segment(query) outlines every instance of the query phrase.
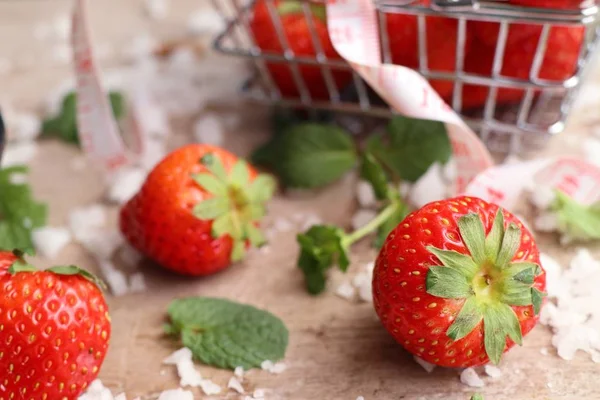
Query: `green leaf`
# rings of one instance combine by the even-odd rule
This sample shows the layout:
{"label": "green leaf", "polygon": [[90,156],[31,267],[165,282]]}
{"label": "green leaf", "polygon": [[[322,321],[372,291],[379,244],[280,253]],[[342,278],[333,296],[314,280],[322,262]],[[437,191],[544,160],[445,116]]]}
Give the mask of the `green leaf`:
{"label": "green leaf", "polygon": [[270,147],[271,156],[267,166],[273,169],[285,186],[304,188],[322,187],[337,180],[355,166],[357,159],[356,149],[354,143],[348,134],[341,129],[332,125],[323,125],[312,123],[305,123],[292,126],[279,135],[274,137]]}
{"label": "green leaf", "polygon": [[475,213],[470,213],[459,218],[458,225],[461,236],[465,244],[469,250],[474,262],[478,265],[481,265],[485,260],[485,233],[482,221],[479,215]]}
{"label": "green leaf", "polygon": [[521,231],[519,227],[515,224],[511,223],[506,230],[499,253],[497,258],[496,265],[501,268],[507,265],[511,261],[520,245]]}
{"label": "green leaf", "polygon": [[436,162],[446,163],[450,158],[452,151],[451,145],[444,124],[436,121],[414,119],[398,116],[391,120],[387,128],[387,134],[372,137],[367,146],[368,151],[373,154],[376,158],[399,177],[410,182],[415,182]]}
{"label": "green leaf", "polygon": [[589,205],[580,204],[562,191],[555,190],[556,198],[550,209],[556,214],[558,221],[558,227],[559,231],[567,235],[570,239],[575,240],[583,241],[600,239],[600,202]]}
{"label": "green leaf", "polygon": [[233,370],[236,366],[241,366],[246,370],[259,367],[263,361],[268,360],[275,362],[284,358],[288,343],[288,330],[280,319],[268,312],[254,307],[218,298],[192,297],[174,300],[169,306],[168,313],[171,322],[169,332],[179,335],[183,344],[191,350],[195,358],[209,365]]}
{"label": "green leaf", "polygon": [[537,315],[540,313],[543,299],[546,295],[546,294],[535,288],[531,288],[531,294],[532,302],[534,310],[534,314]]}
{"label": "green leaf", "polygon": [[477,393],[472,396],[471,396],[470,400],[484,400],[484,398],[481,394]]}
{"label": "green leaf", "polygon": [[312,227],[305,233],[297,235],[297,240],[300,246],[300,255],[298,261],[298,267],[303,271],[307,290],[312,294],[319,294],[324,290],[326,281],[326,271],[336,263],[342,271],[346,270],[349,264],[349,259],[343,244],[344,233],[339,228],[332,226],[327,226],[317,225]]}
{"label": "green leaf", "polygon": [[520,263],[511,263],[502,273],[508,278],[513,279],[519,282],[530,285],[533,284],[536,273],[539,267],[537,264],[533,263],[522,262]]}
{"label": "green leaf", "polygon": [[398,199],[397,207],[393,214],[378,228],[377,234],[373,244],[375,248],[380,249],[387,238],[391,232],[410,212],[409,206],[399,200]]}
{"label": "green leaf", "polygon": [[221,216],[229,212],[230,208],[230,203],[228,197],[214,197],[202,201],[194,206],[193,211],[194,216],[200,219],[207,220],[211,220]]}
{"label": "green leaf", "polygon": [[388,179],[381,165],[371,153],[366,152],[362,155],[361,166],[361,177],[370,183],[377,199],[382,200],[388,198],[388,194],[389,188],[388,183]]}
{"label": "green leaf", "polygon": [[248,185],[250,180],[249,175],[249,171],[247,163],[244,160],[240,159],[234,164],[230,173],[229,177],[230,183],[239,187],[244,187]]}
{"label": "green leaf", "polygon": [[461,339],[466,336],[477,327],[484,317],[474,295],[466,299],[459,313],[453,323],[449,328],[447,332],[447,336],[456,341]]}
{"label": "green leaf", "polygon": [[35,272],[40,271],[32,265],[25,262],[21,260],[19,260],[15,262],[8,268],[8,272],[12,275],[14,275],[18,273],[27,272]]}
{"label": "green leaf", "polygon": [[221,180],[214,175],[210,173],[200,173],[192,175],[192,179],[202,188],[208,192],[216,196],[227,196],[228,192],[227,185]]}
{"label": "green leaf", "polygon": [[99,278],[90,272],[76,266],[72,265],[66,266],[54,266],[45,270],[59,275],[80,275],[91,282],[95,284],[102,289],[106,289],[106,284]]}
{"label": "green leaf", "polygon": [[[42,122],[42,132],[43,136],[48,137],[55,136],[68,143],[75,144],[79,144],[76,115],[76,93],[72,90],[63,97],[61,108],[58,115],[52,116]],[[121,119],[125,116],[125,100],[123,96],[120,92],[109,92],[109,99],[113,114],[117,121]]]}
{"label": "green leaf", "polygon": [[25,183],[13,183],[13,178],[18,175],[22,175],[27,174],[28,170],[23,166],[16,166],[3,169],[0,169],[0,250],[11,251],[17,249],[32,255],[34,249],[31,237],[32,230],[44,226],[46,222],[47,212],[47,208],[46,204],[39,202],[34,198],[29,184]]}
{"label": "green leaf", "polygon": [[454,270],[461,274],[466,279],[470,281],[478,270],[479,268],[474,262],[472,258],[466,255],[464,255],[452,250],[446,250],[438,249],[432,246],[427,246],[426,249],[437,257],[441,261],[444,266]]}
{"label": "green leaf", "polygon": [[501,208],[499,208],[496,214],[492,227],[485,240],[485,255],[488,260],[495,264],[501,247],[504,234],[504,220],[503,213]]}
{"label": "green leaf", "polygon": [[507,335],[517,344],[522,344],[522,334],[518,319],[512,308],[505,304],[499,303],[498,304],[487,306],[484,315],[484,344],[487,355],[494,364],[498,364],[506,346],[506,339]]}
{"label": "green leaf", "polygon": [[263,203],[269,200],[273,195],[275,191],[276,187],[276,182],[270,175],[260,174],[253,180],[249,187],[248,192],[248,196],[250,197],[250,201],[256,203]]}
{"label": "green leaf", "polygon": [[470,283],[467,279],[461,272],[449,267],[434,266],[429,268],[427,275],[426,283],[427,293],[437,297],[452,299],[466,298],[474,294],[470,284]]}

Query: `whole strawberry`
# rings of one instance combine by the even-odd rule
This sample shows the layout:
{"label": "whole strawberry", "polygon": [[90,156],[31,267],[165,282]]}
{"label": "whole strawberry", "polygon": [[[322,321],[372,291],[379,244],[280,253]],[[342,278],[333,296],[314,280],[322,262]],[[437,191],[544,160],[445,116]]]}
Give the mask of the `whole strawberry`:
{"label": "whole strawberry", "polygon": [[[333,45],[328,32],[326,21],[326,7],[322,4],[311,4],[308,15],[304,13],[303,1],[295,0],[273,0],[272,5],[273,15],[266,0],[257,0],[253,10],[253,17],[250,25],[255,43],[264,53],[284,56],[284,49],[278,35],[278,23],[273,20],[272,15],[280,20],[281,32],[289,48],[293,52],[295,57],[316,58],[320,52],[330,60],[342,60]],[[274,62],[268,62],[267,67],[276,86],[285,97],[297,97],[301,94],[296,85],[293,71],[288,63]],[[298,64],[298,70],[311,96],[317,99],[329,98],[328,82],[319,66]],[[334,84],[339,92],[351,79],[351,74],[348,70],[333,69],[329,70]],[[313,42],[313,32],[317,43]]]}
{"label": "whole strawberry", "polygon": [[538,249],[530,233],[516,217],[495,205],[473,197],[459,197],[452,199],[431,203],[412,213],[390,233],[377,259],[373,279],[373,293],[375,309],[385,328],[410,352],[431,363],[446,367],[471,367],[489,362],[498,363],[503,353],[517,343],[536,325],[543,300],[546,276],[540,264]]}
{"label": "whole strawberry", "polygon": [[122,207],[120,214],[120,229],[131,245],[163,267],[181,274],[195,276],[211,274],[227,267],[234,261],[242,260],[248,243],[259,247],[265,241],[257,226],[265,211],[264,203],[272,196],[275,182],[268,176],[260,175],[244,161],[223,149],[208,145],[194,144],[185,146],[171,153],[153,169],[139,192]]}
{"label": "whole strawberry", "polygon": [[111,326],[106,303],[94,277],[88,273],[74,266],[55,267],[42,271],[36,269],[11,253],[0,252],[0,344],[0,399],[63,400],[75,400],[97,376],[106,354],[111,333]]}

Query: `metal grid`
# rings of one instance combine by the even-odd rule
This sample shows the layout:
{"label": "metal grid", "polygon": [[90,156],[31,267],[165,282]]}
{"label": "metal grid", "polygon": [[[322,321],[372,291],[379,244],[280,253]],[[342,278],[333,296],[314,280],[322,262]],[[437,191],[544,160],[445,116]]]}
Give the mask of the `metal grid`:
{"label": "metal grid", "polygon": [[[377,4],[383,63],[392,63],[386,21],[386,13],[400,13],[416,15],[418,24],[418,70],[425,78],[453,82],[454,88],[451,105],[481,137],[492,151],[503,153],[518,153],[538,144],[551,135],[562,131],[592,52],[599,42],[600,28],[597,23],[598,6],[574,10],[542,9],[509,5],[500,0],[475,2],[470,0],[434,0],[429,7],[419,1],[379,0]],[[386,118],[395,113],[368,88],[367,84],[354,72],[351,86],[341,90],[337,89],[331,71],[352,71],[344,61],[328,59],[317,36],[312,17],[311,4],[322,3],[322,0],[301,0],[316,53],[316,57],[296,56],[291,50],[273,0],[266,1],[283,53],[263,52],[255,43],[250,27],[254,0],[213,0],[214,5],[226,21],[226,28],[214,41],[215,50],[229,55],[246,57],[254,61],[256,74],[244,84],[242,90],[250,99],[288,107],[327,110]],[[572,76],[562,81],[548,81],[539,77],[551,28],[557,25],[580,26],[585,28],[585,41],[580,51],[576,70]],[[541,25],[541,31],[528,79],[517,79],[501,74],[509,29],[512,23]],[[464,64],[467,21],[486,21],[500,23],[491,76],[466,73]],[[442,16],[457,19],[456,63],[454,72],[438,71],[428,68],[426,25],[429,16]],[[282,63],[289,66],[299,96],[291,97],[282,96],[267,68],[267,63]],[[298,68],[303,65],[319,65],[329,96],[327,100],[313,99]],[[488,88],[488,95],[484,106],[476,110],[462,110],[463,85],[475,85]],[[523,93],[521,101],[509,107],[500,107],[495,104],[499,89],[520,89]]]}

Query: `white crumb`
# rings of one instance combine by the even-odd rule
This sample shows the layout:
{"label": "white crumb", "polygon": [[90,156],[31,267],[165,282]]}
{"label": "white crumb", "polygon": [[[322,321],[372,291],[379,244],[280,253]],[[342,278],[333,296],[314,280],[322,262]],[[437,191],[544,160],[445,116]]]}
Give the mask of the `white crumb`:
{"label": "white crumb", "polygon": [[167,0],[144,0],[144,8],[147,15],[151,18],[155,20],[159,20],[163,19],[167,16],[168,12],[169,5]]}
{"label": "white crumb", "polygon": [[189,32],[196,35],[214,34],[219,33],[225,28],[223,17],[214,10],[206,8],[193,12],[191,16],[189,17],[187,25]]}
{"label": "white crumb", "polygon": [[336,289],[335,294],[338,296],[347,300],[353,300],[355,296],[356,291],[355,289],[351,284],[347,283],[341,283]]}
{"label": "white crumb", "polygon": [[253,397],[257,399],[261,399],[265,397],[265,391],[264,389],[256,388],[253,393]]}
{"label": "white crumb", "polygon": [[163,364],[171,365],[175,365],[180,379],[180,386],[184,387],[186,386],[199,387],[203,379],[200,373],[195,368],[192,359],[192,353],[190,349],[186,348],[183,348],[176,351],[163,360]]}
{"label": "white crumb", "polygon": [[442,178],[442,167],[440,163],[436,162],[430,166],[426,173],[416,182],[413,185],[409,197],[410,202],[415,206],[419,208],[433,201],[444,199],[446,196],[446,185]]}
{"label": "white crumb", "polygon": [[180,388],[164,391],[159,395],[158,400],[194,400],[194,396],[192,392],[188,391],[187,391]]}
{"label": "white crumb", "polygon": [[498,378],[502,376],[503,374],[501,369],[493,365],[487,364],[484,366],[484,370],[487,375],[493,378]]}
{"label": "white crumb", "polygon": [[547,348],[545,347],[544,347],[540,349],[540,353],[545,356],[549,355],[549,352]]}
{"label": "white crumb", "polygon": [[174,352],[164,359],[162,363],[168,365],[176,365],[182,361],[189,360],[193,359],[192,358],[192,353],[190,349],[185,347],[182,348]]}
{"label": "white crumb", "polygon": [[413,356],[414,360],[428,373],[430,373],[434,370],[436,366],[424,360],[417,356]]}
{"label": "white crumb", "polygon": [[261,363],[261,369],[268,371],[270,371],[273,367],[274,366],[273,362],[269,360],[266,360]]}
{"label": "white crumb", "polygon": [[201,116],[194,124],[194,136],[197,142],[217,146],[222,146],[224,142],[224,131],[222,123],[218,117],[212,113]]}
{"label": "white crumb", "polygon": [[466,368],[461,372],[460,377],[460,382],[468,386],[476,388],[480,388],[484,386],[484,382],[473,368]]}
{"label": "white crumb", "polygon": [[364,400],[366,399],[362,396],[359,396],[355,399],[358,400]]}
{"label": "white crumb", "polygon": [[51,260],[55,259],[61,251],[72,239],[71,234],[68,229],[61,227],[46,226],[33,230],[32,235],[32,239],[36,250],[44,257]]}
{"label": "white crumb", "polygon": [[34,158],[37,153],[38,148],[36,142],[20,142],[18,143],[11,143],[7,145],[4,151],[2,162],[2,167],[7,167],[19,165],[26,165]]}
{"label": "white crumb", "polygon": [[200,387],[203,392],[208,396],[210,396],[215,395],[221,393],[222,389],[219,385],[215,383],[208,379],[203,379],[200,383]]}
{"label": "white crumb", "polygon": [[277,362],[279,363],[275,363],[269,372],[273,373],[274,374],[279,374],[283,373],[287,369],[287,365],[286,364],[282,362]]}
{"label": "white crumb", "polygon": [[229,379],[227,387],[235,391],[240,394],[244,394],[246,392],[245,391],[242,385],[238,379],[234,376],[233,376]]}
{"label": "white crumb", "polygon": [[367,209],[360,209],[352,216],[352,226],[354,230],[359,229],[367,224],[377,216],[377,212],[373,210]]}
{"label": "white crumb", "polygon": [[241,366],[236,366],[234,370],[234,375],[242,380],[243,380],[244,376],[244,368]]}
{"label": "white crumb", "polygon": [[286,219],[282,217],[277,217],[279,218],[276,218],[273,225],[273,229],[274,229],[279,232],[288,232],[292,230],[293,229],[293,225]]}
{"label": "white crumb", "polygon": [[103,279],[106,283],[110,289],[114,296],[121,296],[126,294],[129,290],[127,283],[126,276],[120,271],[115,267],[113,263],[107,260],[98,260],[98,265]]}
{"label": "white crumb", "polygon": [[129,291],[132,293],[137,293],[144,292],[148,289],[147,288],[145,281],[145,277],[143,273],[137,272],[139,273],[132,274],[130,277]]}
{"label": "white crumb", "polygon": [[108,200],[117,204],[123,204],[133,197],[141,188],[146,178],[146,171],[140,168],[128,167],[121,169],[115,173],[111,180],[108,195]]}
{"label": "white crumb", "polygon": [[116,251],[125,241],[121,233],[116,229],[91,229],[89,230],[75,235],[76,240],[90,253],[100,260],[110,260]]}
{"label": "white crumb", "polygon": [[90,229],[103,227],[106,225],[107,217],[106,208],[99,204],[93,204],[93,205],[77,208],[72,211],[69,215],[69,226],[71,230],[76,238],[81,234],[87,233]]}
{"label": "white crumb", "polygon": [[360,206],[365,208],[370,207],[376,205],[376,197],[371,184],[369,182],[361,180],[357,183],[356,188],[356,193],[358,202]]}

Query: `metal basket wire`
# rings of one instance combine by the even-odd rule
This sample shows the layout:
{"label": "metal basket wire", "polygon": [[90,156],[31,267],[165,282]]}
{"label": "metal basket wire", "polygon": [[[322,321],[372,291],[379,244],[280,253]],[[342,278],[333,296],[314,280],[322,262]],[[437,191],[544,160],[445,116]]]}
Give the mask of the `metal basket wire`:
{"label": "metal basket wire", "polygon": [[[599,42],[600,28],[597,23],[598,7],[594,5],[582,9],[564,10],[524,7],[507,4],[501,0],[490,1],[456,0],[433,0],[430,6],[418,1],[378,0],[377,5],[383,62],[391,63],[389,36],[386,30],[386,13],[400,13],[416,15],[418,24],[418,71],[428,79],[453,82],[453,92],[449,103],[481,137],[493,152],[505,153],[518,153],[542,142],[551,135],[562,131],[579,86],[594,49]],[[312,18],[311,3],[322,3],[322,0],[302,0],[304,14],[312,36],[316,57],[296,56],[290,48],[273,0],[266,0],[283,53],[263,52],[255,43],[250,26],[254,0],[213,0],[213,4],[226,21],[226,28],[214,41],[215,50],[225,54],[250,58],[254,63],[256,74],[241,87],[243,91],[250,99],[288,107],[326,110],[387,118],[395,113],[370,90],[365,82],[354,71],[350,88],[337,88],[331,71],[352,70],[344,61],[328,59],[317,36]],[[576,69],[572,76],[560,81],[546,80],[539,77],[551,28],[559,25],[585,28],[585,39],[580,51]],[[540,25],[541,29],[528,80],[501,75],[509,29],[513,23]],[[500,23],[491,74],[487,76],[466,72],[464,63],[467,26],[469,21],[484,21]],[[431,16],[441,16],[457,20],[456,60],[455,71],[440,71],[428,68],[427,36],[426,23]],[[325,100],[312,98],[299,70],[302,65],[319,65],[330,98]],[[299,96],[283,96],[273,81],[266,63],[281,63],[289,65]],[[487,88],[485,103],[478,110],[462,110],[462,94],[464,85],[475,85]],[[509,107],[501,107],[496,104],[497,92],[503,89],[517,89],[523,92],[521,100]]]}

